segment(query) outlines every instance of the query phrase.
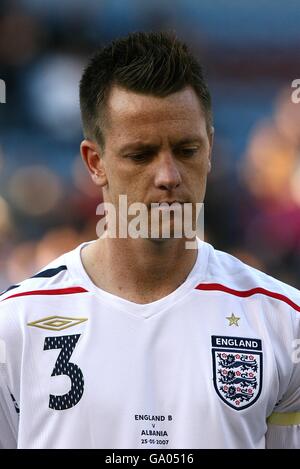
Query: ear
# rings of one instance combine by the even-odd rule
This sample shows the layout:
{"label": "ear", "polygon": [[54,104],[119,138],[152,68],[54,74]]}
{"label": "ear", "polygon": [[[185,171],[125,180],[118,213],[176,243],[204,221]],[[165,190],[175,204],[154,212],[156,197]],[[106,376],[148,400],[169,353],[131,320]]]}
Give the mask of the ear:
{"label": "ear", "polygon": [[86,139],[81,142],[80,149],[81,155],[84,162],[91,176],[94,183],[98,186],[102,187],[107,185],[107,179],[105,169],[103,162],[103,151],[98,147],[100,146],[93,141]]}
{"label": "ear", "polygon": [[211,126],[208,133],[209,145],[209,168],[208,172],[212,171],[211,170],[211,165],[212,153],[214,138],[214,128],[215,127]]}

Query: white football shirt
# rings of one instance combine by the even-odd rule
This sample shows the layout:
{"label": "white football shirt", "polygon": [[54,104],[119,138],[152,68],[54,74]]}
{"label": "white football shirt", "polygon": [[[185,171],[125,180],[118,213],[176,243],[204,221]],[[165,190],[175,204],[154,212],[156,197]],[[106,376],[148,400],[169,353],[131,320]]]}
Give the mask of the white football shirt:
{"label": "white football shirt", "polygon": [[198,255],[196,263],[184,283],[167,296],[151,303],[140,305],[111,294],[95,286],[85,271],[79,254],[84,244],[57,259],[36,275],[12,287],[0,296],[0,447],[9,448],[179,448],[231,448],[300,447],[300,354],[296,351],[300,341],[300,292],[250,267],[228,254],[216,250],[210,245],[198,240]]}

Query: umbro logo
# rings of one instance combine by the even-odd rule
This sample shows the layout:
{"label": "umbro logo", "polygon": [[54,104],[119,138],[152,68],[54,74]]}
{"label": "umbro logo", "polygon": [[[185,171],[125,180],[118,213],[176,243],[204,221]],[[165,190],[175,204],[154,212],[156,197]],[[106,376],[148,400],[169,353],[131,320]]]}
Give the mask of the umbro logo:
{"label": "umbro logo", "polygon": [[88,318],[76,318],[60,316],[51,316],[26,324],[29,326],[55,331],[60,331],[72,327],[76,326],[79,324],[88,320]]}

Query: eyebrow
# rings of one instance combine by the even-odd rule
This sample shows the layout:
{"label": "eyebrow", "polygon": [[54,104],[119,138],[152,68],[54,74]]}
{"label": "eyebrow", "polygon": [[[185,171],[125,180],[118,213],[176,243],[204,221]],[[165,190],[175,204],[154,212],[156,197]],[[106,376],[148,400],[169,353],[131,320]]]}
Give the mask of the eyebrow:
{"label": "eyebrow", "polygon": [[127,144],[120,148],[119,153],[120,154],[127,153],[125,152],[131,151],[156,150],[158,149],[160,145],[150,144],[149,142],[149,144],[142,142],[132,142],[134,143]]}
{"label": "eyebrow", "polygon": [[203,138],[197,135],[198,136],[193,136],[182,139],[175,143],[174,146],[175,147],[183,145],[196,143],[201,144],[203,143]]}
{"label": "eyebrow", "polygon": [[[147,143],[141,141],[137,141],[128,144],[121,147],[118,153],[123,154],[129,151],[154,151],[158,149],[159,149],[160,145],[159,144],[155,144]],[[197,144],[195,143],[202,144],[203,142],[203,138],[198,135],[196,136],[192,136],[184,138],[180,140],[179,140],[172,145],[173,148],[177,148],[183,145],[192,144]]]}

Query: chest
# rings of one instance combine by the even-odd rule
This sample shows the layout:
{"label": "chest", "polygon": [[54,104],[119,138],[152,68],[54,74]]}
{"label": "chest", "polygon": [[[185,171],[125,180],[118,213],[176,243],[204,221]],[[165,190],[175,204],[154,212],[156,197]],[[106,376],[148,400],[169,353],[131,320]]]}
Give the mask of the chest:
{"label": "chest", "polygon": [[[173,409],[179,406],[187,412],[197,409],[206,413],[209,408],[213,414],[216,408],[232,409],[235,413],[263,404],[265,414],[276,401],[276,366],[271,339],[262,326],[261,315],[258,304],[248,302],[246,306],[238,301],[224,305],[215,299],[211,302],[188,300],[145,318],[102,305],[89,311],[85,318],[73,312],[73,321],[65,328],[59,327],[59,319],[52,321],[52,329],[48,328],[32,327],[30,331],[30,339],[27,345],[25,363],[30,372],[28,376],[35,376],[39,386],[32,391],[32,398],[43,399],[45,406],[55,411],[79,408],[86,402],[106,412],[124,409],[124,401],[128,407],[154,408]],[[64,317],[70,320],[71,314]]]}

